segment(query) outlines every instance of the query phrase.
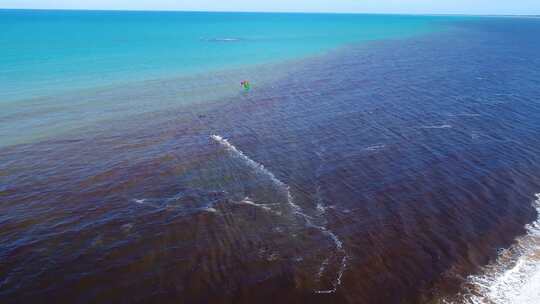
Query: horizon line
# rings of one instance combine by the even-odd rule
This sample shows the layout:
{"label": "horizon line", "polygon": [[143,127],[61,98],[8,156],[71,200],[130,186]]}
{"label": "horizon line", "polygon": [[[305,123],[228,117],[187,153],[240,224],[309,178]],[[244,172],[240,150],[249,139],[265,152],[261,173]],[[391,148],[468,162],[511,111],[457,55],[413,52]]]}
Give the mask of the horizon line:
{"label": "horizon line", "polygon": [[453,16],[457,17],[461,16],[482,17],[540,17],[540,14],[478,14],[456,13],[415,13],[393,12],[343,12],[339,11],[335,12],[313,11],[265,11],[249,10],[245,11],[223,10],[193,10],[171,9],[109,9],[87,8],[6,8],[0,7],[0,10],[24,10],[31,11],[35,10],[44,11],[84,11],[107,12],[167,12],[190,13],[251,13],[270,14],[274,13],[291,14],[332,14],[355,15],[391,15],[414,16]]}

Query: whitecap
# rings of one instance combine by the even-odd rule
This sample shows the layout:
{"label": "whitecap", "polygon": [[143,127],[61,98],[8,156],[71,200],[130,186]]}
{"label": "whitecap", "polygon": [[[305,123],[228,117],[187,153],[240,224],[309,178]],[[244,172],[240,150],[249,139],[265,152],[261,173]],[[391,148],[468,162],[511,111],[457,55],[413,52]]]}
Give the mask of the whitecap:
{"label": "whitecap", "polygon": [[443,124],[441,125],[433,125],[421,126],[418,128],[425,129],[445,129],[452,128],[452,126],[448,124]]}
{"label": "whitecap", "polygon": [[385,146],[387,145],[381,144],[377,145],[375,145],[369,146],[363,149],[363,150],[368,151],[377,151],[382,150],[387,147]]}
{"label": "whitecap", "polygon": [[274,206],[277,204],[266,204],[256,203],[248,197],[247,197],[240,201],[236,203],[241,204],[243,204],[253,206],[259,208],[268,212],[274,213],[278,214],[269,206]]}
{"label": "whitecap", "polygon": [[144,204],[146,201],[146,199],[134,199],[134,202],[140,204]]}

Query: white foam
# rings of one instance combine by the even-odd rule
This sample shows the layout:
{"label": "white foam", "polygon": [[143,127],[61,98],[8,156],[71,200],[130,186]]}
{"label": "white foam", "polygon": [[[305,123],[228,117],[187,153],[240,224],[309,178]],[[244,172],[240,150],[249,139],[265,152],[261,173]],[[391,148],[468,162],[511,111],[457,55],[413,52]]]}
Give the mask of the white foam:
{"label": "white foam", "polygon": [[441,125],[435,125],[421,126],[418,128],[425,129],[445,129],[452,128],[452,126],[448,124],[443,124]]}
{"label": "white foam", "polygon": [[267,206],[270,204],[261,204],[253,202],[248,196],[241,201],[237,203],[244,204],[254,206],[262,209],[269,212],[273,212],[273,210],[269,207]]}
{"label": "white foam", "polygon": [[328,207],[326,207],[322,204],[321,203],[317,203],[316,205],[316,209],[321,213],[325,213],[327,208]]}
{"label": "white foam", "polygon": [[448,114],[448,116],[453,117],[480,117],[481,115],[482,114],[470,113],[460,113],[456,114]]}
{"label": "white foam", "polygon": [[121,230],[125,233],[129,233],[132,229],[134,225],[133,223],[127,223],[121,226]]}
{"label": "white foam", "polygon": [[[337,289],[341,284],[342,277],[347,266],[347,254],[343,248],[343,244],[339,238],[331,231],[321,226],[311,225],[317,228],[332,239],[336,247],[337,251],[343,254],[343,257],[341,261],[337,276],[333,284],[333,288],[329,289],[321,290],[317,290],[314,292],[324,294],[333,293],[337,291]],[[322,264],[318,274],[319,278],[322,276],[326,268],[325,262],[324,260]]]}
{"label": "white foam", "polygon": [[213,201],[208,204],[208,206],[200,207],[185,207],[181,205],[174,204],[174,202],[181,198],[182,198],[182,194],[177,194],[172,197],[160,199],[149,198],[137,199],[132,200],[137,204],[144,205],[153,208],[157,209],[174,210],[182,210],[186,212],[193,212],[202,211],[206,212],[215,213],[219,211],[213,207],[217,201]]}
{"label": "white foam", "polygon": [[363,149],[363,150],[368,151],[377,151],[382,150],[387,146],[383,144],[379,144],[381,145],[377,145],[369,146]]}
{"label": "white foam", "polygon": [[234,41],[238,41],[241,39],[235,38],[217,38],[213,40],[218,41],[229,42]]}
{"label": "white foam", "polygon": [[[292,209],[294,214],[304,220],[305,224],[320,231],[331,239],[335,245],[336,251],[341,253],[343,256],[337,276],[333,284],[333,288],[326,290],[315,290],[316,293],[334,293],[341,284],[342,277],[347,265],[347,254],[343,248],[343,244],[339,238],[330,230],[323,226],[318,225],[313,222],[311,217],[303,212],[302,208],[296,204],[290,190],[289,186],[277,178],[274,174],[264,167],[264,165],[254,161],[233,145],[226,139],[218,135],[211,135],[210,138],[217,142],[233,155],[241,159],[250,167],[254,170],[269,177],[271,181],[285,192],[288,204]],[[248,200],[244,200],[244,203],[253,204],[259,207],[263,207],[261,205],[252,202]],[[320,275],[322,276],[326,266],[324,266]]]}
{"label": "white foam", "polygon": [[[344,250],[342,241],[337,237],[337,235],[330,230],[323,226],[314,224],[311,219],[302,213],[307,225],[314,228],[318,230],[332,240],[335,246],[337,252],[343,255],[337,275],[336,279],[334,281],[332,289],[316,290],[315,289],[315,293],[325,294],[330,293],[334,293],[341,284],[341,279],[346,268],[347,253]],[[318,274],[318,280],[322,277],[328,265],[329,257],[322,262]],[[320,190],[318,186],[317,191],[318,200],[317,205],[317,209],[321,208],[325,212],[327,207],[322,206],[322,200],[320,197]]]}
{"label": "white foam", "polygon": [[[467,279],[474,291],[464,295],[463,299],[465,303],[524,304],[540,303],[540,219],[537,219],[534,223],[527,225],[527,234],[517,239],[516,244],[509,248],[501,251],[496,262],[490,265],[485,268],[484,274],[480,275],[471,276]],[[536,194],[535,206],[540,215],[540,194]]]}
{"label": "white foam", "polygon": [[340,286],[342,282],[342,277],[347,266],[347,255],[345,255],[342,259],[339,271],[338,272],[336,279],[333,285],[335,286],[331,289],[323,290],[317,290],[314,292],[321,294],[326,294],[335,293],[337,290],[338,286]]}
{"label": "white foam", "polygon": [[317,211],[322,214],[326,213],[327,208],[328,208],[324,203],[321,192],[321,187],[318,185],[317,185],[315,193],[316,207]]}
{"label": "white foam", "polygon": [[253,160],[246,155],[229,142],[228,140],[218,135],[211,135],[210,137],[224,147],[231,153],[237,157],[245,161],[246,164],[256,171],[265,175],[269,177],[272,182],[279,187],[285,192],[289,206],[296,212],[301,209],[299,206],[295,204],[291,194],[289,186],[284,183],[276,177],[273,173],[268,170],[261,164]]}
{"label": "white foam", "polygon": [[317,276],[319,280],[320,280],[324,273],[326,268],[327,267],[329,262],[329,258],[326,258],[322,263],[320,267],[319,266],[319,271]]}
{"label": "white foam", "polygon": [[240,38],[233,38],[225,37],[223,38],[218,38],[202,39],[203,40],[210,42],[238,42],[243,40]]}

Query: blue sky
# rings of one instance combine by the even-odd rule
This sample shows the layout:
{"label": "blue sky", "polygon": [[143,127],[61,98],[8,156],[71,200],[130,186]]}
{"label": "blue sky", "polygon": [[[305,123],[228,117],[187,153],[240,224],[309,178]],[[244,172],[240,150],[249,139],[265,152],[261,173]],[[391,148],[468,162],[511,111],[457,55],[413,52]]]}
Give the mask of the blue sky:
{"label": "blue sky", "polygon": [[277,11],[308,12],[347,12],[370,13],[425,13],[448,14],[540,14],[540,0],[396,0],[0,0],[0,8],[43,8],[50,9],[54,8],[75,9],[123,9],[146,10],[200,10],[223,11]]}

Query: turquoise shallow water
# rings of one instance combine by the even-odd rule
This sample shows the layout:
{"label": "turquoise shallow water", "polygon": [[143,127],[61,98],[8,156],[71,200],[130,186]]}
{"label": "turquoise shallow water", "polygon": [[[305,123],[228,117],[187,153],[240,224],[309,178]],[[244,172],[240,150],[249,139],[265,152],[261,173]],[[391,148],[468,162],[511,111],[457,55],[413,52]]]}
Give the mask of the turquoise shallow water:
{"label": "turquoise shallow water", "polygon": [[102,86],[118,85],[136,81],[165,78],[280,61],[321,53],[346,44],[362,41],[389,38],[407,37],[439,29],[443,25],[444,18],[416,16],[297,14],[208,13],[168,12],[47,11],[16,10],[0,10],[0,67],[0,102],[13,101]]}

